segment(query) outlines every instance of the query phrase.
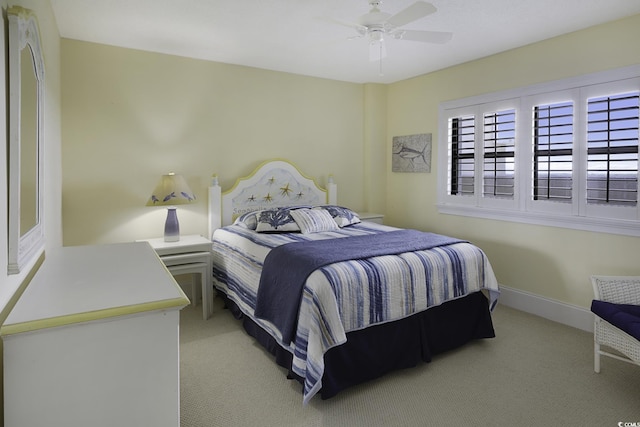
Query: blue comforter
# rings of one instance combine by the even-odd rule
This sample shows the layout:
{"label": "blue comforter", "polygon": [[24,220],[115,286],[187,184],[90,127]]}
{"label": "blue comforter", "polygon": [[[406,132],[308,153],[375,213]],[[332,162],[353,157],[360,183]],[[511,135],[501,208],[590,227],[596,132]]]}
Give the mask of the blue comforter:
{"label": "blue comforter", "polygon": [[386,233],[313,241],[305,241],[286,244],[272,249],[265,259],[259,285],[255,311],[255,316],[269,321],[281,331],[284,342],[291,342],[295,339],[297,321],[304,283],[310,274],[318,268],[337,262],[424,250],[464,242],[461,240],[437,234],[421,232],[416,230],[399,230]]}

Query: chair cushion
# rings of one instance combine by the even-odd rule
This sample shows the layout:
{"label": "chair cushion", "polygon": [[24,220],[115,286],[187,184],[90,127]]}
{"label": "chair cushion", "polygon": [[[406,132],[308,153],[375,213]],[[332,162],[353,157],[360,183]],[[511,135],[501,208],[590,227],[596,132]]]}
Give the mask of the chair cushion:
{"label": "chair cushion", "polygon": [[616,304],[598,300],[592,300],[591,311],[598,316],[613,325],[624,331],[628,334],[640,340],[640,305]]}

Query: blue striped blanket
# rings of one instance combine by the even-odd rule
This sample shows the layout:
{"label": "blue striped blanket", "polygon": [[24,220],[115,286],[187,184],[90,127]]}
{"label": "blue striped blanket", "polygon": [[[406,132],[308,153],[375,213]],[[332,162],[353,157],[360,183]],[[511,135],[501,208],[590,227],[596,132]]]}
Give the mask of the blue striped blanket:
{"label": "blue striped blanket", "polygon": [[321,267],[337,262],[362,259],[376,256],[391,255],[429,249],[464,242],[461,240],[446,236],[409,229],[405,229],[386,233],[354,236],[347,239],[339,238],[315,241],[307,241],[290,243],[277,247],[270,251],[264,261],[256,300],[255,317],[270,321],[279,329],[285,342],[292,342],[295,338],[297,321],[304,284],[311,273]]}

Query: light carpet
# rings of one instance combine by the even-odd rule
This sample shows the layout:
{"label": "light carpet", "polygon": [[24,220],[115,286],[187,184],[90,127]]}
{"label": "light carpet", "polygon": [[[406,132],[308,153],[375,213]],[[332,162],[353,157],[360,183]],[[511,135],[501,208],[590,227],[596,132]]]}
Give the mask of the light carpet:
{"label": "light carpet", "polygon": [[285,371],[242,328],[216,298],[213,316],[204,322],[200,306],[189,306],[181,311],[181,427],[246,426],[579,426],[615,427],[621,423],[640,423],[640,367],[603,357],[601,374],[593,372],[593,339],[592,334],[498,305],[493,314],[496,338],[472,342],[459,349],[435,357],[431,363],[393,373],[347,390],[328,400],[322,400],[317,396],[305,407],[302,403],[301,386],[296,381],[287,380]]}

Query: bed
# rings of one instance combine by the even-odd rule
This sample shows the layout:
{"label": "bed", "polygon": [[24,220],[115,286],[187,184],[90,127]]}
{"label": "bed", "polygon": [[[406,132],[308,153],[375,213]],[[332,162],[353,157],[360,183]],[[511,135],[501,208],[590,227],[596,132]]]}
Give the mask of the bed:
{"label": "bed", "polygon": [[396,370],[431,361],[432,356],[459,347],[472,340],[495,337],[490,313],[499,297],[498,284],[488,259],[479,247],[463,240],[415,230],[405,230],[360,220],[356,212],[337,204],[337,186],[329,175],[324,189],[287,160],[263,162],[250,176],[237,180],[232,189],[223,193],[215,178],[210,189],[210,228],[213,252],[213,284],[226,305],[242,322],[244,329],[275,357],[276,362],[288,370],[288,376],[302,383],[302,400],[305,405],[318,393],[325,400],[347,388]]}

